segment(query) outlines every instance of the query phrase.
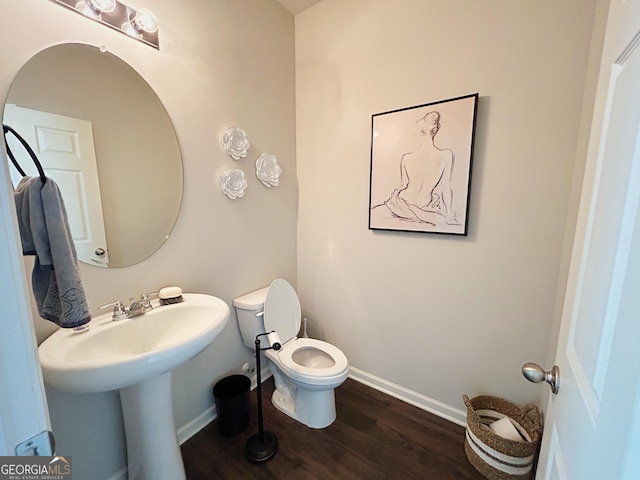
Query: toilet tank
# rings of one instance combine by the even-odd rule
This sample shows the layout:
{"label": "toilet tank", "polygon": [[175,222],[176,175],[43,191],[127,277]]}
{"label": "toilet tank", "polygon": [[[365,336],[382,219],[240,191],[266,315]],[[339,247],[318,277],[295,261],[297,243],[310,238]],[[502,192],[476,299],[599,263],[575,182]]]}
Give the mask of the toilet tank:
{"label": "toilet tank", "polygon": [[265,332],[262,313],[264,308],[264,304],[269,287],[265,287],[261,289],[244,295],[233,300],[233,305],[235,308],[238,322],[243,342],[250,349],[255,349],[255,340],[257,335]]}

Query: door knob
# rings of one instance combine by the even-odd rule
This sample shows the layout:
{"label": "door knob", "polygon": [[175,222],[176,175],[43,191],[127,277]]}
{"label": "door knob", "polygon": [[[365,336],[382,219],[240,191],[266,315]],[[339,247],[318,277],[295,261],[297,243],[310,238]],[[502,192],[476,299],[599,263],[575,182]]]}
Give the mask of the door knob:
{"label": "door knob", "polygon": [[94,255],[100,256],[104,255],[106,252],[106,250],[102,248],[97,248],[94,253],[96,254]]}
{"label": "door knob", "polygon": [[526,379],[534,383],[541,383],[543,380],[550,384],[552,393],[557,394],[559,390],[559,367],[555,364],[550,371],[546,372],[542,367],[535,363],[525,363],[522,368],[522,373]]}

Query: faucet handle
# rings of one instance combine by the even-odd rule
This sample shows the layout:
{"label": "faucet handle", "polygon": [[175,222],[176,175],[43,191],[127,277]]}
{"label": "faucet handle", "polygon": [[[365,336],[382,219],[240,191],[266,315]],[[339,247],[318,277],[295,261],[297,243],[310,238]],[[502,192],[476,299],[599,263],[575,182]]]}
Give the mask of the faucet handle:
{"label": "faucet handle", "polygon": [[143,293],[140,298],[140,301],[142,305],[145,312],[153,309],[153,307],[151,304],[150,297],[156,297],[158,296],[158,292],[153,292],[151,293]]}
{"label": "faucet handle", "polygon": [[105,304],[98,307],[98,309],[103,309],[108,308],[113,306],[114,308],[114,310],[119,309],[123,309],[124,307],[121,301],[120,300],[116,300],[116,301]]}
{"label": "faucet handle", "polygon": [[149,293],[143,293],[141,296],[141,300],[144,301],[149,301],[152,297],[154,298],[159,296],[159,292],[153,292]]}
{"label": "faucet handle", "polygon": [[126,317],[127,312],[124,306],[120,300],[116,300],[116,301],[105,304],[98,307],[98,309],[103,309],[113,307],[113,315],[112,319],[117,320]]}

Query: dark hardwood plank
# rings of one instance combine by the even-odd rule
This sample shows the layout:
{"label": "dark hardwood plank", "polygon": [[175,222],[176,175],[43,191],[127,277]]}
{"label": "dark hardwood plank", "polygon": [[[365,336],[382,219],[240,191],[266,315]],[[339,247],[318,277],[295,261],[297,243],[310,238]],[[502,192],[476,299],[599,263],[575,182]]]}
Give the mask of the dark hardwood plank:
{"label": "dark hardwood plank", "polygon": [[337,420],[328,428],[316,430],[304,426],[275,409],[270,400],[274,382],[270,379],[263,383],[263,406],[265,430],[273,432],[278,437],[279,449],[273,458],[263,464],[253,464],[244,458],[244,446],[249,437],[257,432],[256,391],[251,392],[252,409],[250,426],[243,432],[233,437],[226,437],[220,434],[215,421],[185,443],[182,450],[188,480],[266,479],[301,480],[331,479],[404,480],[418,479],[435,480],[480,480],[485,479],[468,462],[463,450],[464,428],[349,379],[336,390]]}

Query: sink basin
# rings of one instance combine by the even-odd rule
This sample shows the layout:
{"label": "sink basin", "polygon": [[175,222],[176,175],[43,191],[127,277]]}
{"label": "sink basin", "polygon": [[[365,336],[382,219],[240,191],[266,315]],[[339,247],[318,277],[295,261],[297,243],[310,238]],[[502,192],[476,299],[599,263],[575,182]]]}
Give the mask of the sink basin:
{"label": "sink basin", "polygon": [[59,329],[39,346],[38,351],[45,383],[60,390],[81,393],[108,391],[136,384],[173,369],[199,354],[216,338],[226,325],[229,315],[229,308],[225,302],[215,297],[201,294],[183,294],[184,302],[178,304],[159,306],[141,316],[111,322],[111,312],[93,319],[87,333],[78,333],[68,329]]}
{"label": "sink basin", "polygon": [[87,332],[81,333],[66,329],[59,329],[39,346],[38,351],[44,380],[47,385],[69,392],[84,393],[119,390],[126,436],[128,467],[127,477],[131,480],[186,480],[173,415],[171,381],[171,371],[199,354],[218,336],[227,323],[230,312],[228,305],[216,297],[199,294],[183,294],[184,303],[162,306],[155,302],[153,310],[135,318],[111,321],[111,312],[93,319]]}

